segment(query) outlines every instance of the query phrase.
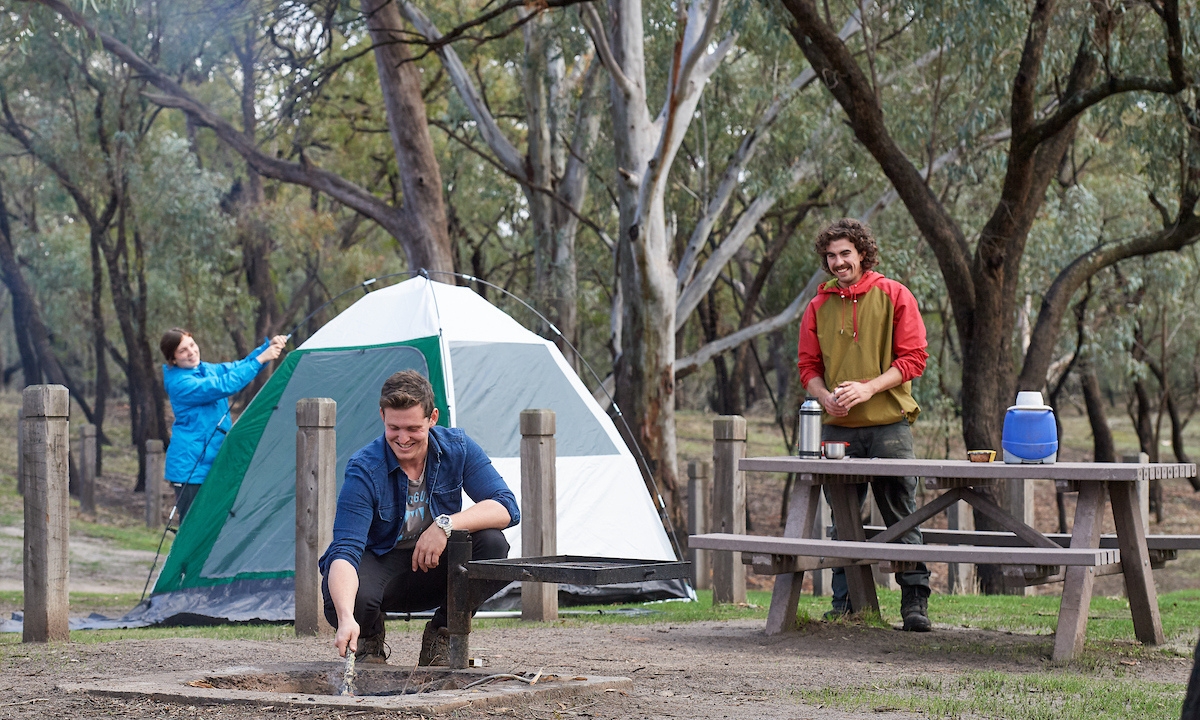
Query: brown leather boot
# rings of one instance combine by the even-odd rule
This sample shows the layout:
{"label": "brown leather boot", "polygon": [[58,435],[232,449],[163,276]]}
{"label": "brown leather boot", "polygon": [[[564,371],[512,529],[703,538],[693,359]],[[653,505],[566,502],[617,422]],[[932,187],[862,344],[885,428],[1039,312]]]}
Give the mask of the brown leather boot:
{"label": "brown leather boot", "polygon": [[390,648],[385,641],[386,630],[376,635],[368,637],[359,636],[355,658],[355,663],[382,664],[387,664],[387,659],[390,654]]}
{"label": "brown leather boot", "polygon": [[422,641],[418,664],[420,666],[449,666],[449,635],[448,628],[434,628],[430,620],[426,625],[422,637]]}

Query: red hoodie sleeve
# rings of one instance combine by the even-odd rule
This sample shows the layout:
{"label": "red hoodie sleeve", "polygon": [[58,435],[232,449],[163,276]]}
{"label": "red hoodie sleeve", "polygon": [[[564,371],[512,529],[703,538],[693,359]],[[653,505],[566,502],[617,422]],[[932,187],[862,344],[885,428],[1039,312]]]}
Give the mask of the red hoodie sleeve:
{"label": "red hoodie sleeve", "polygon": [[816,313],[818,301],[822,296],[818,294],[808,305],[802,317],[799,333],[798,354],[798,367],[802,385],[805,389],[813,377],[824,377],[825,369],[817,332],[816,321]]}
{"label": "red hoodie sleeve", "polygon": [[894,309],[893,356],[892,366],[900,371],[905,382],[910,381],[923,374],[928,356],[925,326],[915,298],[909,289],[900,283],[891,282],[889,290]]}

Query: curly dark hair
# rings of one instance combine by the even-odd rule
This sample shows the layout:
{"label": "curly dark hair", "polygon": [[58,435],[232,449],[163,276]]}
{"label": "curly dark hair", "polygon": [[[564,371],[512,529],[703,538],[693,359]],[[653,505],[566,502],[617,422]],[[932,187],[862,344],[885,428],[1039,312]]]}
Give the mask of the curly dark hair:
{"label": "curly dark hair", "polygon": [[814,243],[814,248],[823,269],[831,274],[827,263],[826,252],[832,242],[839,239],[845,239],[851,241],[862,257],[861,265],[864,272],[872,269],[879,264],[878,244],[867,224],[851,218],[842,218],[831,223],[820,231]]}

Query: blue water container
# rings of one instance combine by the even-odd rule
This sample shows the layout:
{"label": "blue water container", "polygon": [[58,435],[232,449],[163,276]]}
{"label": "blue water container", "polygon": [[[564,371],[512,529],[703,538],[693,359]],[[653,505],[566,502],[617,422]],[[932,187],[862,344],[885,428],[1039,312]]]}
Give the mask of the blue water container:
{"label": "blue water container", "polygon": [[1056,461],[1058,446],[1057,430],[1053,411],[1049,409],[1025,409],[1014,407],[1008,410],[1005,417],[1002,436],[1002,446],[1005,463],[1039,463],[1050,464]]}

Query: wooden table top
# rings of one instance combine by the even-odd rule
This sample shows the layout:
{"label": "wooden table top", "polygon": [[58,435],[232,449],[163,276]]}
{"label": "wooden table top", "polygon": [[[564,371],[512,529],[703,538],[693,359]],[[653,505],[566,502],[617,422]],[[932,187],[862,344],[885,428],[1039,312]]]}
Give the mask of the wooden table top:
{"label": "wooden table top", "polygon": [[1123,482],[1196,477],[1197,468],[1195,463],[1161,463],[1147,464],[1125,463],[1063,462],[1049,464],[1007,464],[1002,462],[974,463],[966,460],[853,458],[835,460],[821,459],[804,459],[795,456],[742,458],[738,465],[741,471],[780,472],[832,476],[910,476],[937,478],[992,480],[999,479],[1030,479]]}

